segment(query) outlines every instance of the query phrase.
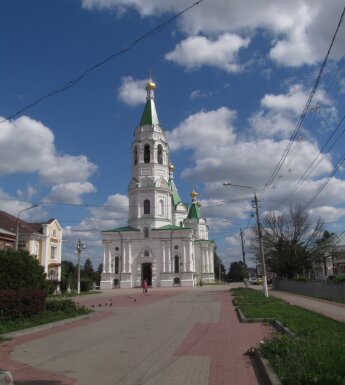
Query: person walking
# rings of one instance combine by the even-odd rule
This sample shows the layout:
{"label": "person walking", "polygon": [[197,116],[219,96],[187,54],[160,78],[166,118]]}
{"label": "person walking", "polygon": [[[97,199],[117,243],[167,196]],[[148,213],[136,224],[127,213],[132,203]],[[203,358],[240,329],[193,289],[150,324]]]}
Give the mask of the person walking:
{"label": "person walking", "polygon": [[146,278],[143,282],[143,292],[144,294],[147,293],[148,289],[147,291],[148,285],[147,279]]}

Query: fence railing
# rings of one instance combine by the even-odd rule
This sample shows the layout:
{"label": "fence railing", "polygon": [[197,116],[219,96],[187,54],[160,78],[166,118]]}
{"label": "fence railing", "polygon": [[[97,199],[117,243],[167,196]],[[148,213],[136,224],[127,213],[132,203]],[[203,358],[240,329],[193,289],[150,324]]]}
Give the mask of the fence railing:
{"label": "fence railing", "polygon": [[336,299],[345,301],[345,283],[335,284],[336,283],[316,282],[304,282],[288,280],[280,278],[273,278],[273,288],[277,290],[286,291],[304,295],[318,298],[331,299]]}

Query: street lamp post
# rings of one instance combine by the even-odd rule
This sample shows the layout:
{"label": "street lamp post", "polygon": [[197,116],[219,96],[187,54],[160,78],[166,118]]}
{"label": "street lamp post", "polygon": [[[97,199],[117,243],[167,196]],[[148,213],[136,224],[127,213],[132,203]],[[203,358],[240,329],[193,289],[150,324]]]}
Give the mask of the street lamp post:
{"label": "street lamp post", "polygon": [[20,214],[23,212],[28,210],[39,206],[39,204],[36,204],[29,207],[19,211],[18,214],[16,222],[16,239],[15,248],[16,252],[18,250],[19,238],[19,234],[20,218]]}
{"label": "street lamp post", "polygon": [[250,189],[253,191],[254,195],[254,202],[256,211],[257,227],[259,242],[259,247],[261,258],[262,270],[263,290],[265,297],[268,297],[268,288],[267,283],[266,270],[264,252],[263,244],[262,239],[262,235],[259,212],[259,206],[257,196],[255,191],[253,187],[233,184],[229,182],[226,182],[222,184],[225,186],[231,186],[245,188]]}
{"label": "street lamp post", "polygon": [[76,250],[77,251],[78,261],[77,278],[77,293],[79,296],[80,292],[80,258],[81,252],[87,247],[80,241],[82,240],[78,239]]}

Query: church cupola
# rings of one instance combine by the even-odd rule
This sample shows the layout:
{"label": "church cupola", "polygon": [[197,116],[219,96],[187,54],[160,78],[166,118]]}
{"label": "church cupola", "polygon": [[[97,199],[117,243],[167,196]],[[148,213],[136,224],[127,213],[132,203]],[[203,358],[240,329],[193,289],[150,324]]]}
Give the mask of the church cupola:
{"label": "church cupola", "polygon": [[146,103],[143,114],[142,115],[139,126],[151,125],[152,126],[159,126],[159,121],[154,102],[154,91],[156,87],[155,83],[150,79],[149,80],[146,85],[147,96],[146,99]]}
{"label": "church cupola", "polygon": [[192,200],[192,204],[189,211],[187,218],[191,220],[195,218],[198,222],[201,217],[200,208],[200,204],[197,199],[198,195],[198,194],[193,188],[193,190],[190,195],[191,195]]}

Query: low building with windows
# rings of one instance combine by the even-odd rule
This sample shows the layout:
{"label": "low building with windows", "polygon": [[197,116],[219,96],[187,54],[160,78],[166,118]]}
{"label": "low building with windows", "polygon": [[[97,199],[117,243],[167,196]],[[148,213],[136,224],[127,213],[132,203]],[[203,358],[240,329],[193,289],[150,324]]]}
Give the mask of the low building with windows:
{"label": "low building with windows", "polygon": [[51,219],[46,222],[36,223],[30,223],[22,220],[3,211],[0,211],[0,228],[8,232],[7,236],[12,237],[11,246],[8,242],[8,247],[15,248],[17,228],[18,226],[18,249],[26,250],[37,258],[41,266],[43,266],[48,279],[61,281],[61,259],[62,237],[62,229],[57,219]]}
{"label": "low building with windows", "polygon": [[154,287],[193,286],[199,283],[214,282],[213,243],[208,240],[208,228],[205,219],[201,215],[197,192],[192,191],[190,204],[183,203],[176,187],[173,174],[174,168],[169,159],[169,149],[164,130],[160,125],[154,102],[154,94],[155,84],[150,80],[146,85],[147,101],[139,124],[135,129],[133,142],[131,146],[131,177],[128,190],[129,206],[128,226],[120,228],[111,229],[102,232],[102,240],[104,249],[103,268],[101,283],[101,289],[111,288],[118,285],[122,288],[128,288],[141,286],[143,281],[147,280],[149,285]]}

